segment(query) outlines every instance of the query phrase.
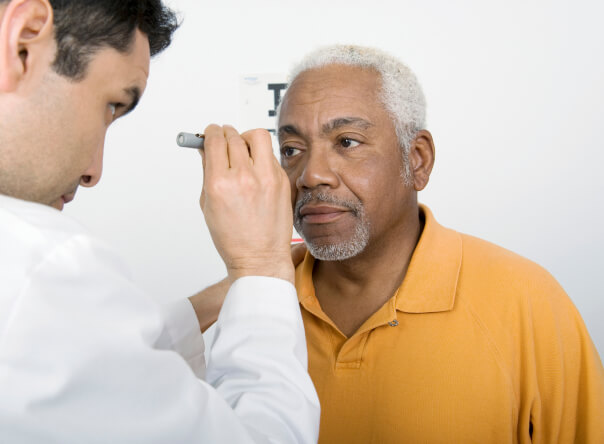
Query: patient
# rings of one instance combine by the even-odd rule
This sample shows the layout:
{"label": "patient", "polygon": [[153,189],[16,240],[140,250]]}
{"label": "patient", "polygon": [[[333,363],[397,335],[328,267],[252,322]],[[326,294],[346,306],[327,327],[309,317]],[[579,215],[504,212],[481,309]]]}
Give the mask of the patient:
{"label": "patient", "polygon": [[435,149],[431,135],[425,128],[425,100],[417,79],[406,66],[382,51],[354,46],[331,46],[312,53],[293,69],[277,120],[282,166],[290,178],[295,227],[305,240],[309,252],[296,271],[296,285],[306,331],[310,372],[321,402],[320,444],[328,444],[572,442],[604,443],[604,368],[577,309],[554,278],[537,264],[490,243],[440,226],[427,206],[418,204],[417,193],[427,186],[434,163]]}

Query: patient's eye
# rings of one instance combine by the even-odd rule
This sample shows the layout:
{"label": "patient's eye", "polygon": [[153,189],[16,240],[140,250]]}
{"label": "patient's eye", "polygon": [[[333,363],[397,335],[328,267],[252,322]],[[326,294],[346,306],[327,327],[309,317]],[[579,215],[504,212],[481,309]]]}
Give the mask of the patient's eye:
{"label": "patient's eye", "polygon": [[285,146],[281,148],[281,155],[284,157],[292,157],[300,153],[301,151],[300,149],[293,147],[289,146]]}
{"label": "patient's eye", "polygon": [[360,145],[360,142],[350,138],[341,138],[339,142],[342,147],[347,148],[353,148]]}

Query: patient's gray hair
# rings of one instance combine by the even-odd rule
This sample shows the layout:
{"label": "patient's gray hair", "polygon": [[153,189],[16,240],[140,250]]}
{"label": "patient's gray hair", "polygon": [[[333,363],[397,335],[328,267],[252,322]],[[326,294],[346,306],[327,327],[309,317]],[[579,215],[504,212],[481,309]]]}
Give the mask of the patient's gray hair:
{"label": "patient's gray hair", "polygon": [[340,64],[372,69],[380,74],[382,82],[380,98],[385,108],[391,116],[394,124],[398,140],[402,150],[404,171],[401,173],[407,185],[411,185],[412,179],[408,157],[411,144],[420,130],[425,129],[426,121],[426,103],[422,89],[415,75],[407,66],[386,52],[374,48],[351,45],[333,45],[320,48],[310,53],[291,70],[288,79],[290,84],[302,73],[309,70],[320,68],[327,65]]}

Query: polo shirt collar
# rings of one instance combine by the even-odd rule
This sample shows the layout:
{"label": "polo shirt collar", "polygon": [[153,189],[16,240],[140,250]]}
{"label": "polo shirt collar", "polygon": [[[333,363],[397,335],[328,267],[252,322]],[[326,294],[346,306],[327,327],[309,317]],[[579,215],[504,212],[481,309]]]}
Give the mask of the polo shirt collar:
{"label": "polo shirt collar", "polygon": [[[460,234],[444,227],[437,223],[429,209],[425,205],[420,205],[420,213],[424,216],[425,223],[420,239],[414,251],[405,277],[402,284],[394,295],[396,310],[408,313],[427,313],[448,311],[453,308],[462,260],[462,242]],[[314,264],[314,259],[308,252],[303,262],[296,270],[296,283],[299,301],[306,309],[314,313],[321,312],[320,305],[316,297],[312,280],[312,272]]]}
{"label": "polo shirt collar", "polygon": [[303,261],[302,264],[297,267],[295,273],[295,282],[298,295],[298,299],[301,305],[311,312],[320,317],[327,322],[331,322],[324,313],[323,313],[317,298],[316,299],[314,284],[312,280],[312,275],[315,259],[307,252]]}
{"label": "polo shirt collar", "polygon": [[453,308],[462,260],[462,242],[460,234],[439,224],[434,218],[430,210],[425,205],[420,205],[420,212],[424,215],[425,224],[419,241],[412,256],[408,269],[402,284],[395,294],[397,310],[409,313],[424,313],[449,311]]}

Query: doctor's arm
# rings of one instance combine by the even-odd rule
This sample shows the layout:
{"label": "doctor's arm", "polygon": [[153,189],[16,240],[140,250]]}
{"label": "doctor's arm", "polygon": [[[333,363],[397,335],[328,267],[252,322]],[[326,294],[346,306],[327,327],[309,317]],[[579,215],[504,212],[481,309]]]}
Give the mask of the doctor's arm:
{"label": "doctor's arm", "polygon": [[[203,333],[212,325],[217,321],[219,313],[221,309],[228,291],[232,283],[228,277],[208,287],[189,298],[189,300],[194,309],[201,332]],[[305,244],[299,243],[291,246],[291,256],[294,267],[301,263],[307,250]]]}
{"label": "doctor's arm", "polygon": [[217,324],[220,334],[211,346],[214,362],[207,370],[215,386],[198,379],[184,360],[170,348],[170,339],[160,307],[133,285],[118,258],[97,241],[86,236],[75,236],[57,248],[36,267],[10,315],[11,320],[2,333],[2,352],[0,358],[0,380],[4,389],[0,401],[0,442],[33,444],[43,442],[80,443],[228,443],[316,443],[319,411],[315,391],[306,372],[306,354],[303,328],[294,287],[288,282],[276,278],[244,277],[237,280],[229,292]]}
{"label": "doctor's arm", "polygon": [[[213,360],[207,369],[209,383],[199,380],[174,345],[183,342],[170,327],[160,307],[133,285],[123,264],[104,244],[86,235],[76,234],[46,254],[32,270],[10,315],[10,320],[1,335],[0,379],[4,388],[0,402],[0,441],[31,444],[40,442],[89,443],[314,443],[318,436],[319,404],[308,373],[304,331],[293,282],[293,265],[290,258],[291,212],[288,189],[277,163],[270,164],[266,140],[242,142],[234,130],[215,127],[206,130],[206,166],[202,207],[215,242],[227,266],[232,285],[226,297],[216,325],[217,335],[208,347]],[[200,334],[188,339],[191,356],[203,355],[203,342]],[[230,236],[227,228],[256,237]],[[225,150],[212,157],[212,147]],[[231,141],[239,151],[231,153]]]}

